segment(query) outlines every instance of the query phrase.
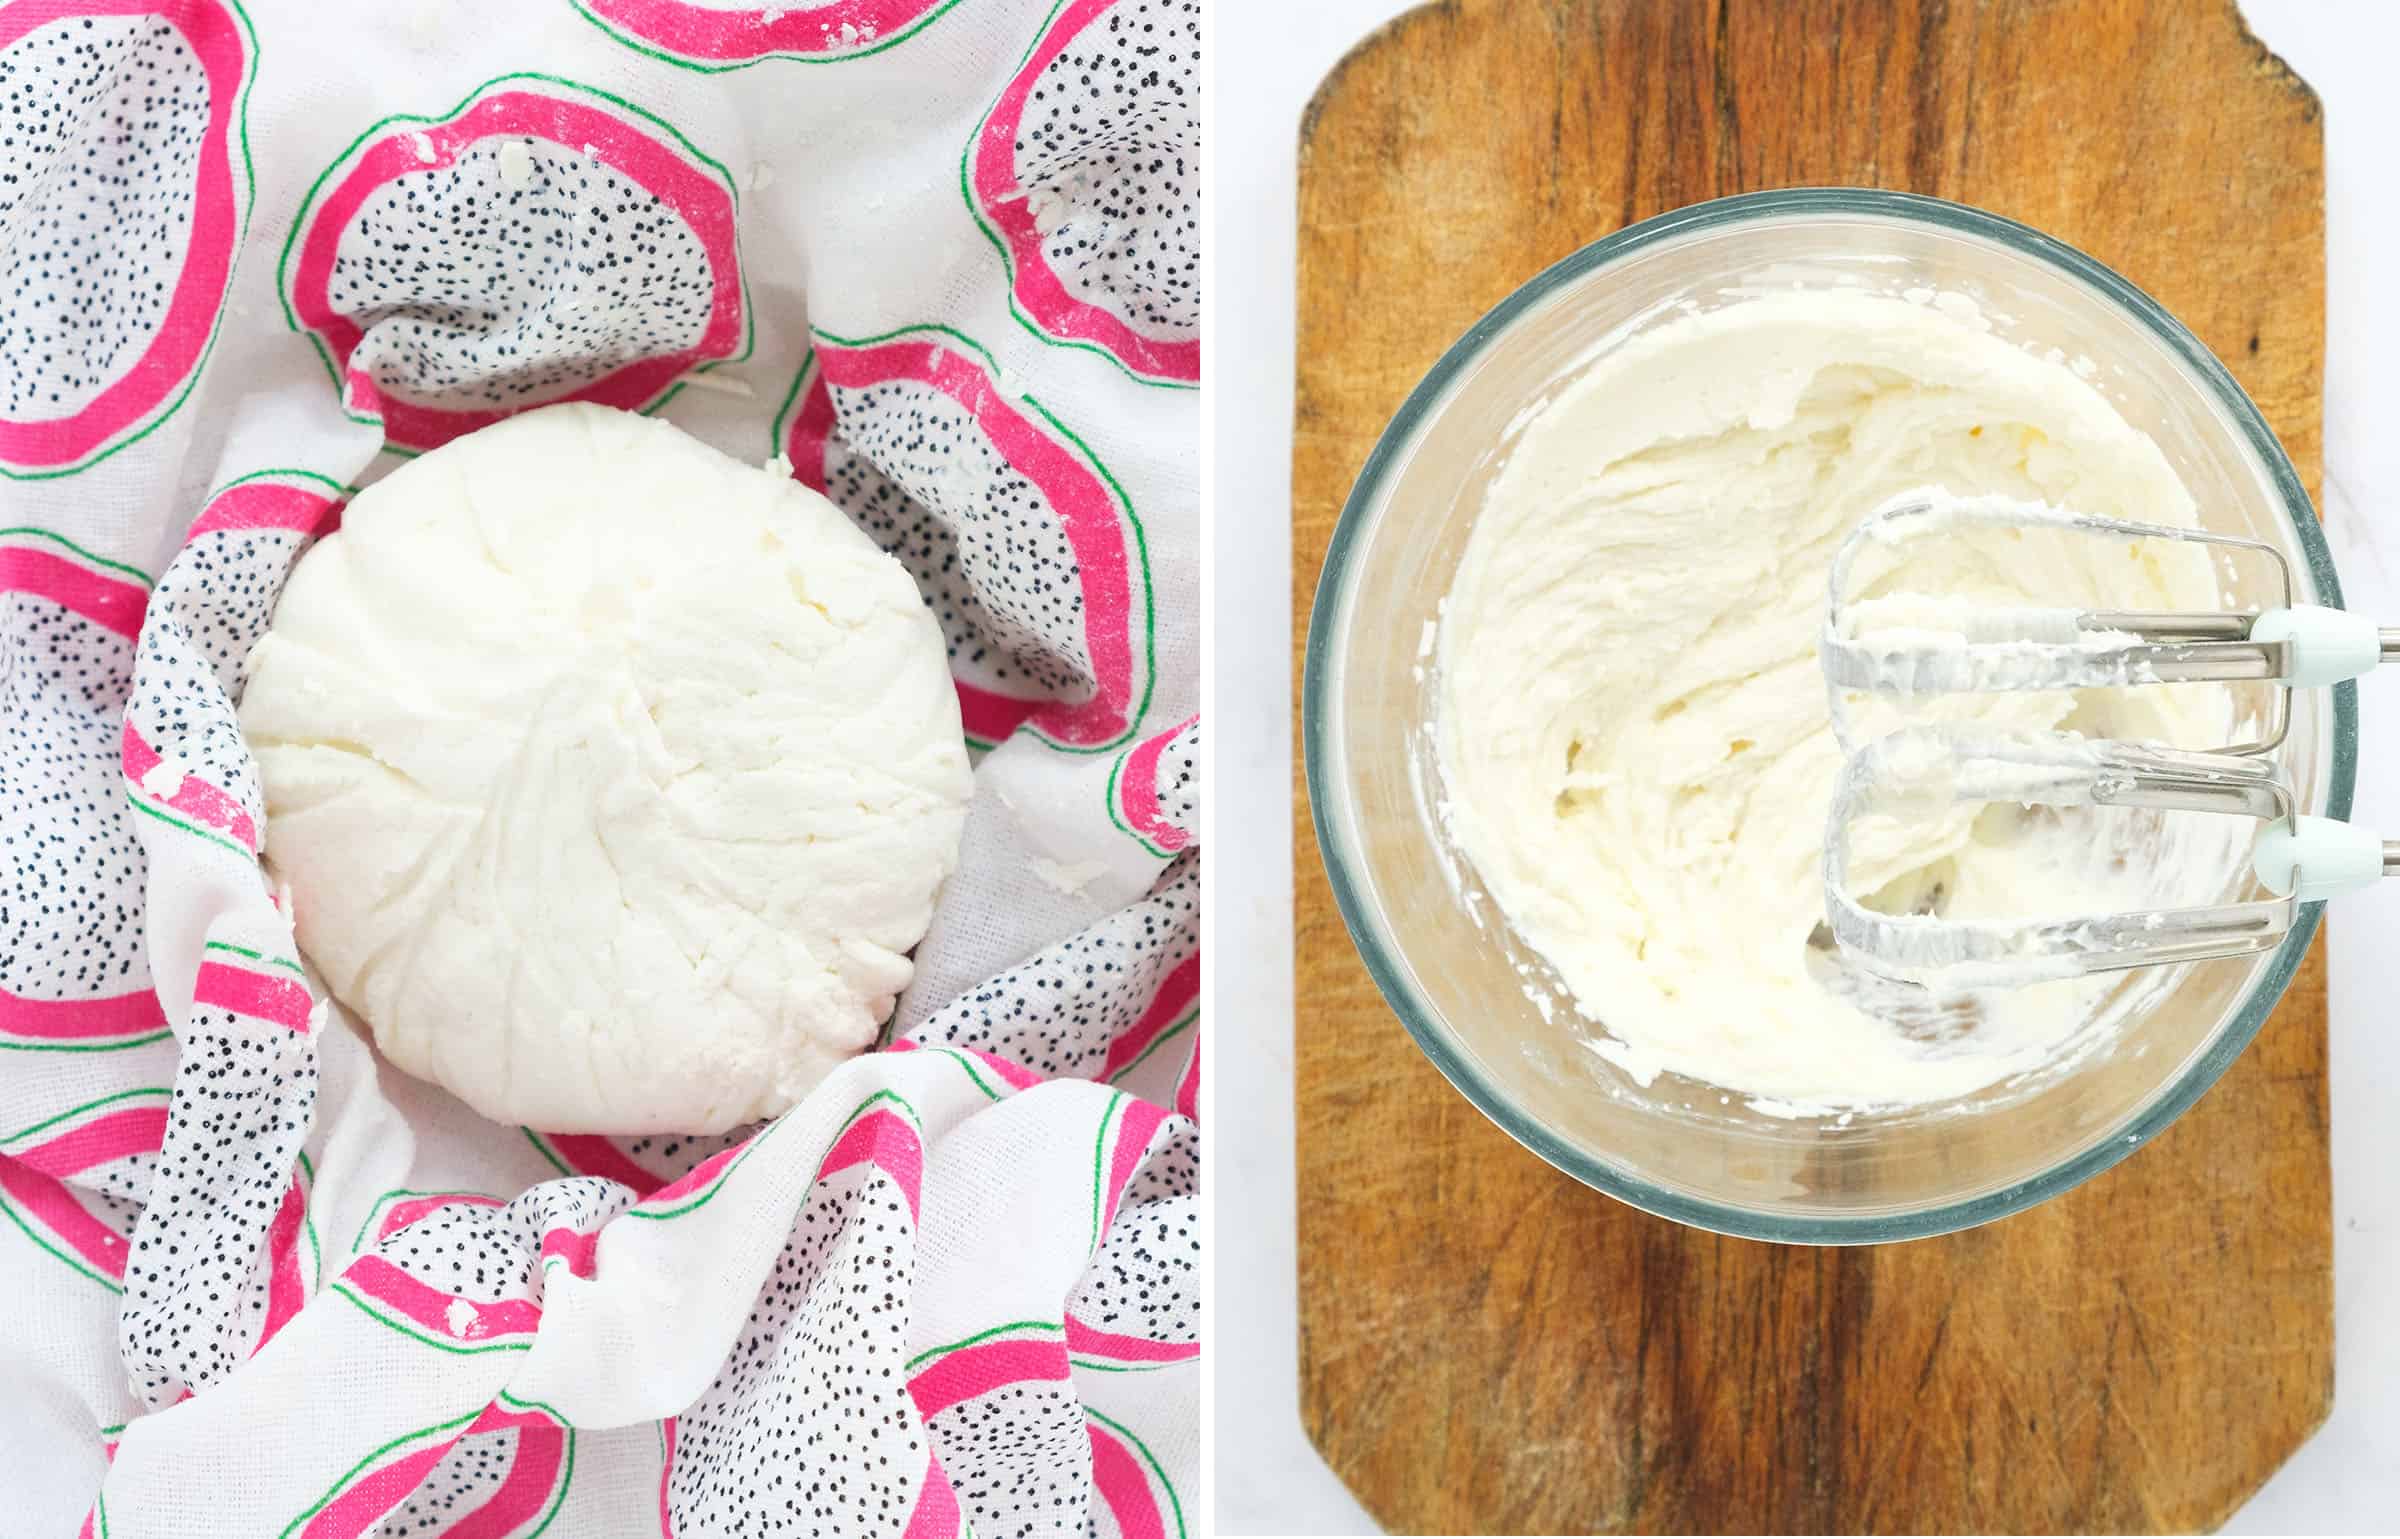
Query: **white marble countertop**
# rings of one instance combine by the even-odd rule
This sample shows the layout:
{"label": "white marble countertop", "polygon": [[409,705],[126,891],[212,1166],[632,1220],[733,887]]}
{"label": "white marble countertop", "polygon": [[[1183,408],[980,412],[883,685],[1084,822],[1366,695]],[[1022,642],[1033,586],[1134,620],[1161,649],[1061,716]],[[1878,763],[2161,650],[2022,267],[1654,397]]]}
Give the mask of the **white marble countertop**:
{"label": "white marble countertop", "polygon": [[[1216,1224],[1216,1519],[1222,1533],[1370,1534],[1378,1531],[1304,1440],[1297,1411],[1293,1166],[1288,542],[1296,141],[1301,111],[1323,75],[1352,44],[1412,0],[1219,0],[1214,10],[1213,225],[1245,237],[1214,242],[1211,306],[1221,320],[1210,365],[1216,416],[1216,760],[1210,863],[1244,880],[1220,885],[1212,955],[1218,1057],[1211,1178],[1240,1219]],[[2400,103],[2389,76],[2400,47],[2400,5],[2384,0],[2243,0],[2254,30],[2316,88],[2326,107],[2329,260],[2324,511],[2350,606],[2400,624],[2400,199],[2393,186]],[[2400,1029],[2390,1015],[2400,980],[2400,881],[2344,900],[2334,913],[2332,1079],[2338,1393],[2331,1419],[2229,1527],[2241,1533],[2388,1531],[2400,1512],[2400,1146]],[[2363,684],[2358,819],[2391,832],[2400,820],[2400,677]]]}

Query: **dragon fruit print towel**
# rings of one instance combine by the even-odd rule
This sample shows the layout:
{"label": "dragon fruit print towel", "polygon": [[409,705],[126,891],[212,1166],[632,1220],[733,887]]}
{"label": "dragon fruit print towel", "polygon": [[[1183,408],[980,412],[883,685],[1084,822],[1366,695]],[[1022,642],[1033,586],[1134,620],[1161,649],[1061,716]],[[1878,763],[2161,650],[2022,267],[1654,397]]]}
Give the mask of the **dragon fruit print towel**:
{"label": "dragon fruit print towel", "polygon": [[[329,6],[320,0],[9,0],[0,6],[0,1293],[0,1530],[39,1536],[1186,1534],[1198,1451],[1198,0],[534,0]],[[312,978],[258,857],[263,808],[234,713],[243,662],[294,559],[396,460],[535,403],[568,398],[661,414],[724,449],[817,485],[913,570],[944,629],[979,768],[963,854],[885,1048],[846,1066],[785,1117],[720,1139],[614,1139],[493,1125],[384,1065]]]}

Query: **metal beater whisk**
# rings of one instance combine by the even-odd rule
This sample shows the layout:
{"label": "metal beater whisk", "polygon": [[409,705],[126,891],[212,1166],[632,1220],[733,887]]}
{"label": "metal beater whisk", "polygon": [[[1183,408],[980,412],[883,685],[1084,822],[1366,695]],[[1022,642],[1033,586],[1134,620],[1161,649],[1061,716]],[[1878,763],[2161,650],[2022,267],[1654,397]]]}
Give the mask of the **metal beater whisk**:
{"label": "metal beater whisk", "polygon": [[[2351,679],[2400,652],[2400,634],[2342,610],[2292,604],[2292,574],[2280,552],[2260,541],[1925,489],[1887,502],[1846,539],[1833,564],[1820,656],[1846,761],[1831,810],[1824,862],[1828,922],[1811,939],[1843,991],[1868,1000],[1889,997],[1855,975],[1958,991],[2271,950],[2291,927],[2298,903],[2334,897],[2400,868],[2400,848],[2355,825],[2300,814],[2283,768],[2269,756],[2289,732],[2291,690]],[[1849,889],[1850,828],[1865,816],[1920,817],[1972,802],[2054,806],[2122,806],[2254,817],[2263,823],[2251,864],[2266,899],[2017,921],[1958,921],[1935,914],[1888,914],[1866,908]],[[1859,553],[1964,526],[2057,530],[2100,537],[2191,541],[2265,555],[2275,564],[2282,603],[2256,613],[2108,611],[2037,607],[1976,609],[1928,596],[1847,597]],[[2213,752],[2186,752],[2057,732],[2012,731],[1961,725],[1907,727],[1860,746],[1847,697],[2144,685],[2196,681],[2253,682],[2278,686],[2260,739]]]}

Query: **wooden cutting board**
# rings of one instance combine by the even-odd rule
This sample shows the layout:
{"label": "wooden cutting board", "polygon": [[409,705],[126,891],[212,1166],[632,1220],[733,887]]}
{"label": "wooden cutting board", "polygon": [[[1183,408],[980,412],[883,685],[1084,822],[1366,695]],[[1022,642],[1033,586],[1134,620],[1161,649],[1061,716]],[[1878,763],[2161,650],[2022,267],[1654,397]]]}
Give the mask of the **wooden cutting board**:
{"label": "wooden cutting board", "polygon": [[[1487,1122],[1418,1053],[1365,975],[1331,900],[1300,787],[1297,833],[1297,1063],[1303,1420],[1338,1476],[1394,1532],[2195,1530],[2218,1526],[2318,1427],[2330,1408],[2333,1351],[2323,943],[2253,1047],[2182,1122],[2125,1164],[2044,1207],[1964,1235],[1865,1250],[1789,1249],[1686,1231],[1613,1202],[1554,1171]],[[2324,267],[2320,103],[2221,0],[1450,0],[1411,12],[1360,46],[1326,80],[1305,120],[1301,157],[1294,624],[1297,643],[1340,503],[1382,426],[1426,368],[1485,309],[1542,266],[1632,221],[1707,197],[1792,184],[1866,184],[1973,202],[2057,234],[2124,272],[2195,329],[2256,397],[2313,490],[2319,477]]]}

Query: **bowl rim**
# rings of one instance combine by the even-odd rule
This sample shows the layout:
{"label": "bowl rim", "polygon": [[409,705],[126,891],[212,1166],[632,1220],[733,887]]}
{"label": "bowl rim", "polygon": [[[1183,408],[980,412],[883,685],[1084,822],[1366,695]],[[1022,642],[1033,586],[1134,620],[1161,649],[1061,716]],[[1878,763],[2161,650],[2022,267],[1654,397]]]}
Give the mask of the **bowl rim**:
{"label": "bowl rim", "polygon": [[[1504,298],[1445,350],[1387,424],[1354,481],[1329,540],[1312,606],[1303,667],[1301,748],[1318,852],[1345,926],[1384,1000],[1428,1059],[1484,1115],[1549,1165],[1642,1211],[1707,1231],[1774,1242],[1825,1245],[1881,1243],[1933,1236],[1991,1222],[2056,1196],[2109,1169],[2168,1127],[2219,1079],[2260,1030],[2295,975],[2321,923],[2323,903],[2306,904],[2227,1025],[2120,1130],[2012,1185],[1960,1201],[1906,1212],[1796,1218],[1660,1188],[1577,1148],[1513,1105],[1460,1052],[1375,927],[1350,851],[1329,810],[1338,794],[1327,769],[1333,626],[1348,594],[1354,552],[1378,517],[1384,490],[1462,376],[1523,316],[1585,278],[1663,241],[1721,227],[1795,216],[1869,216],[1922,224],[1981,239],[2046,263],[2143,324],[2205,387],[2259,457],[2292,525],[2321,604],[2341,606],[2340,588],[2316,510],[2289,457],[2252,400],[2210,349],[2150,296],[2092,256],[2019,221],[1949,200],[1869,188],[1809,187],[1740,194],[1685,206],[1627,226],[1551,264]],[[2356,785],[2356,685],[2346,682],[2333,689],[2332,765],[2323,816],[2347,819]]]}

